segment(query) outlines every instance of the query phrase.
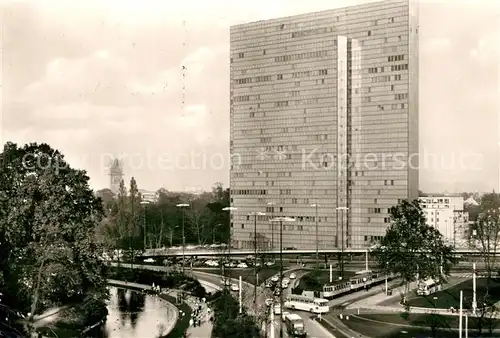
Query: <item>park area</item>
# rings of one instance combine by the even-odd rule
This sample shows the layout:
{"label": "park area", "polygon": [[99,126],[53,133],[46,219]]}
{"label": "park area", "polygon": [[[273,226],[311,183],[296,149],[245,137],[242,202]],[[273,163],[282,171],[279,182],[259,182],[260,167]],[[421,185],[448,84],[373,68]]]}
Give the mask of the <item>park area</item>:
{"label": "park area", "polygon": [[[329,285],[338,283],[340,275],[338,271],[332,271],[332,277],[333,282],[330,284],[330,274],[329,270],[319,269],[321,270],[314,270],[305,275],[301,277],[299,282],[298,287],[303,290],[310,291],[322,291],[323,286],[328,284]],[[354,276],[355,273],[351,271],[344,271],[343,281],[349,280],[350,277]]]}
{"label": "park area", "polygon": [[[458,309],[460,305],[460,291],[463,290],[463,309],[472,309],[473,291],[473,279],[469,279],[446,289],[427,296],[418,296],[409,299],[409,305],[413,307],[437,308],[446,309],[450,309],[451,307]],[[489,279],[489,299],[485,301],[483,296],[486,294],[487,284],[487,278],[478,278],[476,281],[476,294],[478,306],[479,308],[484,302],[488,305],[492,305],[500,301],[500,280],[496,279]]]}
{"label": "park area", "polygon": [[[362,314],[360,315],[351,315],[348,320],[342,321],[351,329],[363,335],[374,338],[419,337],[425,337],[454,338],[458,336],[459,316],[440,315],[410,314],[406,319],[404,314]],[[484,317],[481,322],[482,328],[482,335],[478,335],[479,319],[468,317],[469,336],[474,337],[500,337],[500,331],[496,332],[496,329],[500,327],[498,320],[490,320]],[[490,323],[493,333],[489,333]]]}

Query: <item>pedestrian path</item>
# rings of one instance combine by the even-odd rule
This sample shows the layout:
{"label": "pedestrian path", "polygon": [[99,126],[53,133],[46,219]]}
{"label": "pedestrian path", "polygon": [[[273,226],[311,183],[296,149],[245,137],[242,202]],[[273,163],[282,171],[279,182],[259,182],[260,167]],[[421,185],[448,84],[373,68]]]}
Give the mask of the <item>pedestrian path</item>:
{"label": "pedestrian path", "polygon": [[[187,331],[187,336],[193,338],[203,338],[210,337],[212,331],[213,325],[211,320],[210,320],[212,313],[207,304],[203,301],[198,300],[193,297],[188,297],[185,302],[191,307],[192,311],[192,320],[199,320],[199,325],[190,325]],[[195,317],[195,311],[200,311]]]}

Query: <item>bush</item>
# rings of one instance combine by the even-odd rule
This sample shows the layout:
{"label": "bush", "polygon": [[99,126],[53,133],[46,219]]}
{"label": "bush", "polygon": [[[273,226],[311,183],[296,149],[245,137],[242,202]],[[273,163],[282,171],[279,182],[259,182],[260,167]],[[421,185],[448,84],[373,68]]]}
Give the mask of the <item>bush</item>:
{"label": "bush", "polygon": [[216,293],[213,296],[210,303],[214,311],[214,323],[212,333],[212,338],[238,337],[241,338],[255,338],[260,337],[259,328],[254,318],[248,315],[245,310],[242,314],[239,314],[239,304],[230,293],[227,289]]}

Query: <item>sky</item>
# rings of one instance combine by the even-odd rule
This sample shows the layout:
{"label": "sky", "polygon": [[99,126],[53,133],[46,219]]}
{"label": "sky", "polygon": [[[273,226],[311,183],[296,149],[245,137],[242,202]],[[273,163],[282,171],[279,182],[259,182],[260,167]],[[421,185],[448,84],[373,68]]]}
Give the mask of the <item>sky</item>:
{"label": "sky", "polygon": [[[176,191],[191,191],[210,188],[215,181],[228,185],[229,133],[229,25],[371,2],[370,0],[327,0],[179,1],[80,1],[68,0],[0,1],[2,28],[2,74],[0,142],[12,141],[21,144],[29,142],[46,142],[63,152],[72,166],[87,170],[93,189],[109,187],[108,167],[113,156],[122,157],[127,181],[134,175],[140,188],[155,190],[161,187]],[[420,16],[420,190],[435,192],[483,191],[499,190],[500,70],[500,0],[420,1]]]}

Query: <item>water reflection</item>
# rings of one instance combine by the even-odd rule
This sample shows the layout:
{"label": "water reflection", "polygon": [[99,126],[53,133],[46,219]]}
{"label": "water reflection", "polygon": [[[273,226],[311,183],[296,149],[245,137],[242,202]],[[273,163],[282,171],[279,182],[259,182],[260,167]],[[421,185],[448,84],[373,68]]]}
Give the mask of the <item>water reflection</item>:
{"label": "water reflection", "polygon": [[108,312],[109,312],[105,326],[106,336],[110,338],[138,338],[157,337],[160,329],[160,327],[167,328],[173,320],[174,314],[174,310],[164,301],[153,296],[145,295],[139,292],[134,292],[116,288],[110,288],[110,300],[108,306]]}

